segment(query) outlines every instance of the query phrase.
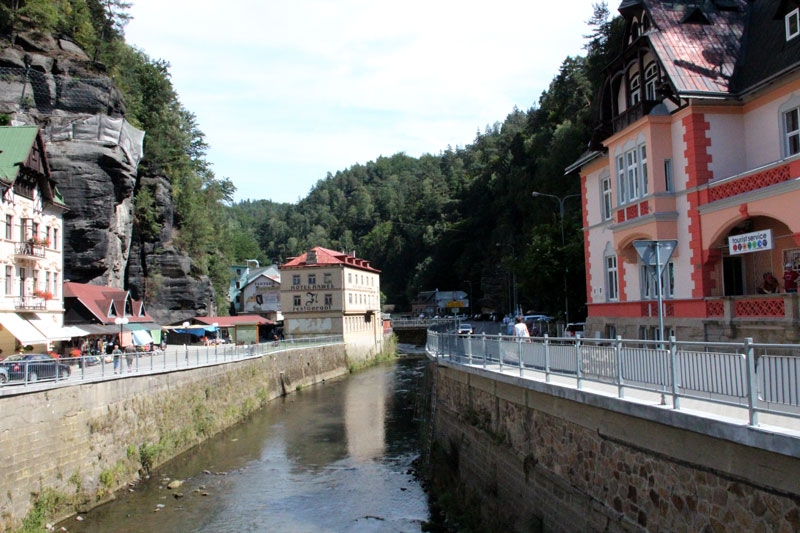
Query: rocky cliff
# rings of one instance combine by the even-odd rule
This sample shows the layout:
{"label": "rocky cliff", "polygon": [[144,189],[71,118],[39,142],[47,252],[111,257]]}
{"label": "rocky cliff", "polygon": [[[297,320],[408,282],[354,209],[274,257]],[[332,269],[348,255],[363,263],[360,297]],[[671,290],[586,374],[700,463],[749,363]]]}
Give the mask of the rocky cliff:
{"label": "rocky cliff", "polygon": [[[142,155],[142,133],[124,121],[125,105],[120,93],[108,77],[97,74],[88,56],[72,42],[47,36],[17,35],[13,44],[0,38],[0,113],[9,115],[15,123],[39,125],[44,130],[50,168],[69,210],[64,217],[64,280],[130,289],[134,298],[145,300],[147,310],[158,323],[167,324],[193,317],[214,314],[214,292],[209,278],[193,274],[192,260],[172,244],[174,211],[169,176],[141,176],[136,172]],[[145,239],[137,235],[133,214],[134,196],[143,185],[154,191],[155,207],[161,229],[156,237]]]}

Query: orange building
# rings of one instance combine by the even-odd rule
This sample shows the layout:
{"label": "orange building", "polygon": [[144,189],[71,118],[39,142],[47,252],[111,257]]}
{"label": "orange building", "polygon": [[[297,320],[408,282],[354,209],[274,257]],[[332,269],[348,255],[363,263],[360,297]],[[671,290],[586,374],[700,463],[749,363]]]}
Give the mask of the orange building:
{"label": "orange building", "polygon": [[[751,337],[760,342],[800,342],[797,292],[786,292],[783,273],[800,270],[800,9],[797,2],[732,0],[682,1],[624,0],[618,9],[626,24],[624,52],[610,67],[600,101],[600,125],[590,151],[566,170],[581,172],[588,312],[586,336],[653,338],[659,337],[656,268],[643,264],[633,244],[637,241],[678,241],[661,277],[665,337],[673,334],[680,340],[721,341]],[[778,291],[764,294],[763,283],[769,273],[778,280]]]}

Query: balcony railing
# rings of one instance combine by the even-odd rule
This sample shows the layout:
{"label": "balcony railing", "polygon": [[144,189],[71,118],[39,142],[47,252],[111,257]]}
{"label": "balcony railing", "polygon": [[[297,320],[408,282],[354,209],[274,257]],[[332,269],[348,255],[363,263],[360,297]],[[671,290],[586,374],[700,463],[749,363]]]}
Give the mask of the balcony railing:
{"label": "balcony railing", "polygon": [[46,299],[38,296],[21,296],[15,298],[15,309],[22,310],[46,310]]}
{"label": "balcony railing", "polygon": [[15,244],[15,254],[19,256],[24,256],[40,258],[45,258],[45,246],[42,244],[36,244],[29,242],[21,242]]}
{"label": "balcony railing", "polygon": [[630,107],[612,119],[613,132],[616,133],[621,131],[646,115],[660,102],[651,100],[647,100],[638,103]]}

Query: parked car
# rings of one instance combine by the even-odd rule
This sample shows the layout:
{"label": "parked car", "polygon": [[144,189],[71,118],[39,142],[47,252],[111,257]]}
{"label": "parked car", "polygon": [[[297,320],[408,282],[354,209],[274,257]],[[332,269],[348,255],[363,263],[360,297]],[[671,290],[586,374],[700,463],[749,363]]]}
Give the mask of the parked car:
{"label": "parked car", "polygon": [[458,328],[457,333],[460,334],[464,335],[468,335],[473,334],[474,330],[473,326],[471,324],[467,323],[463,323],[458,326]]}
{"label": "parked car", "polygon": [[6,371],[9,380],[26,380],[30,382],[34,382],[40,379],[64,379],[70,376],[71,370],[69,365],[63,363],[47,354],[35,353],[29,353],[27,354],[15,354],[3,360],[0,364]]}
{"label": "parked car", "polygon": [[576,323],[568,323],[565,330],[565,337],[573,337],[577,336],[582,337],[584,336],[584,332],[585,322],[580,322]]}

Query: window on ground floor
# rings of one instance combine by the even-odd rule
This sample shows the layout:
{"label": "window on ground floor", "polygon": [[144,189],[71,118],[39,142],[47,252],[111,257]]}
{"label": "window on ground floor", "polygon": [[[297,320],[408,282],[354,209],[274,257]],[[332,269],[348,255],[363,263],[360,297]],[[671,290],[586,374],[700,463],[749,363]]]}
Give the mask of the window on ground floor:
{"label": "window on ground floor", "polygon": [[618,300],[619,296],[618,291],[618,278],[617,255],[610,255],[605,257],[606,283],[606,299],[610,301]]}
{"label": "window on ground floor", "polygon": [[[658,299],[658,283],[655,265],[648,265],[640,264],[640,277],[641,297],[643,300]],[[662,274],[662,298],[674,298],[674,265],[671,260],[666,266]]]}

